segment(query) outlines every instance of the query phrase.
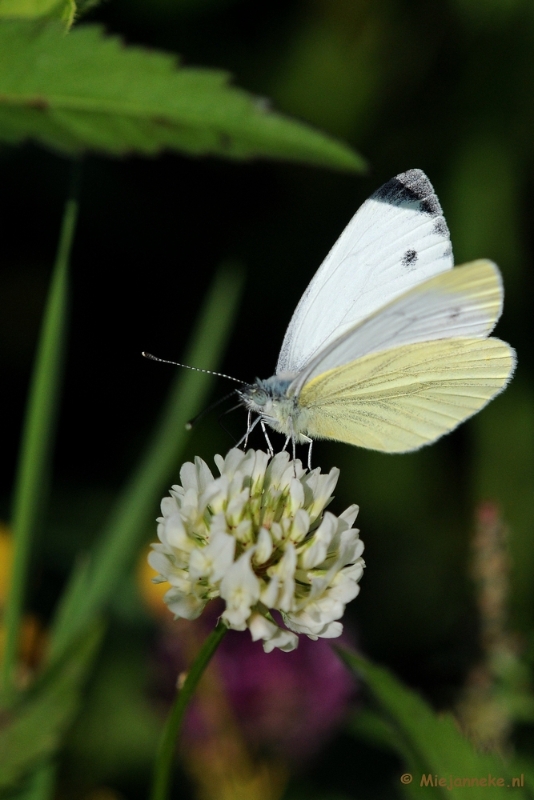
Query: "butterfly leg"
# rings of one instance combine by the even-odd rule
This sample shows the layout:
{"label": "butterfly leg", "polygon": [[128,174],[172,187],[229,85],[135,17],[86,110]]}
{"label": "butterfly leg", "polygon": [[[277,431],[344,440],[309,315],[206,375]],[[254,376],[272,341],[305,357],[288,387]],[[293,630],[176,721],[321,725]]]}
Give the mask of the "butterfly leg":
{"label": "butterfly leg", "polygon": [[291,438],[290,436],[287,436],[283,447],[282,450],[283,451],[285,451]]}
{"label": "butterfly leg", "polygon": [[294,433],[293,422],[292,418],[290,416],[289,420],[289,424],[290,434],[286,442],[287,445],[288,440],[291,439],[292,447],[292,456],[294,467],[294,477],[297,477],[296,472],[296,438]]}
{"label": "butterfly leg", "polygon": [[307,462],[308,470],[311,471],[312,469],[312,461],[311,463],[312,451],[313,441],[312,439],[308,437],[302,436],[302,439],[309,444],[308,457],[308,464]]}
{"label": "butterfly leg", "polygon": [[235,448],[239,448],[242,443],[245,443],[245,448],[246,448],[248,441],[249,436],[252,431],[260,421],[261,417],[258,416],[253,423],[247,425],[247,429],[245,433],[241,439],[236,443]]}
{"label": "butterfly leg", "polygon": [[260,422],[262,430],[266,440],[270,457],[274,457],[274,450],[273,448],[266,429],[265,424],[262,418],[260,417],[261,422]]}
{"label": "butterfly leg", "polygon": [[247,427],[244,440],[244,449],[246,450],[248,445],[248,441],[249,435],[252,429],[251,426],[251,412],[249,409],[247,416]]}

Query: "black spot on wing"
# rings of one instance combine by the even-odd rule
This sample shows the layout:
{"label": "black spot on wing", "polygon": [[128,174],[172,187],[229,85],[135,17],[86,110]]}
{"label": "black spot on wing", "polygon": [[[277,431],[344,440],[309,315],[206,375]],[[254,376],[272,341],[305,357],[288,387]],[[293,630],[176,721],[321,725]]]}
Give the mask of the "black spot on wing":
{"label": "black spot on wing", "polygon": [[441,208],[438,200],[436,195],[432,195],[421,201],[420,206],[421,211],[431,216],[441,215]]}
{"label": "black spot on wing", "polygon": [[442,210],[437,197],[427,176],[421,170],[412,169],[398,175],[386,183],[376,192],[372,195],[372,199],[396,205],[407,204],[418,204],[420,212],[433,216],[442,215]]}
{"label": "black spot on wing", "polygon": [[440,218],[436,220],[434,224],[433,231],[435,234],[440,235],[444,237],[449,237],[449,230],[446,222],[444,218],[440,216]]}
{"label": "black spot on wing", "polygon": [[418,254],[415,250],[411,249],[406,251],[403,257],[401,262],[403,266],[409,269],[414,269],[418,258]]}

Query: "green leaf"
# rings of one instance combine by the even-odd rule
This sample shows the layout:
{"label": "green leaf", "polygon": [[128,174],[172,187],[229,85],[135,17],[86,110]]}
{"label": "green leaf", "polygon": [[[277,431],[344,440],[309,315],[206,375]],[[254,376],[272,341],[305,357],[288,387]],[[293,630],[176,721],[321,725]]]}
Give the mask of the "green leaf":
{"label": "green leaf", "polygon": [[54,19],[61,20],[69,29],[72,24],[77,11],[75,0],[0,0],[0,19],[5,18],[38,19]]}
{"label": "green leaf", "polygon": [[350,723],[350,728],[352,733],[356,734],[361,738],[385,750],[395,750],[396,746],[395,741],[396,733],[391,723],[385,720],[383,716],[370,709],[364,708],[357,711],[354,715]]}
{"label": "green leaf", "polygon": [[16,143],[30,138],[64,152],[71,153],[93,150],[112,155],[131,153],[155,154],[166,148],[196,155],[210,154],[232,158],[268,157],[301,161],[352,171],[364,169],[363,160],[348,147],[305,125],[271,112],[265,102],[229,85],[227,73],[207,69],[178,67],[174,56],[123,45],[117,37],[106,37],[100,27],[92,25],[76,28],[66,37],[60,24],[16,21],[5,21],[0,24],[0,140]]}
{"label": "green leaf", "polygon": [[[61,602],[54,624],[50,652],[52,658],[63,652],[82,627],[103,610],[138,552],[146,532],[146,526],[157,516],[158,500],[177,466],[187,435],[185,425],[204,403],[213,381],[213,375],[184,369],[178,370],[164,410],[149,447],[120,495],[103,530],[95,554],[77,565]],[[216,369],[228,339],[242,285],[242,273],[229,265],[224,265],[214,280],[185,354],[183,362],[207,369]],[[147,362],[147,370],[154,367]]]}
{"label": "green leaf", "polygon": [[[77,710],[80,698],[80,692],[98,648],[102,634],[102,625],[96,624],[81,636],[50,669],[41,676],[27,693],[14,705],[4,710],[0,722],[0,790],[11,787],[25,777],[29,772],[55,753],[68,726]],[[42,780],[47,778],[49,767],[40,772]]]}
{"label": "green leaf", "polygon": [[[505,762],[497,756],[477,753],[459,731],[453,718],[449,715],[437,715],[419,695],[406,687],[388,671],[341,647],[336,647],[337,652],[345,663],[367,683],[384,716],[384,725],[378,726],[375,720],[370,729],[370,739],[379,740],[382,745],[389,743],[405,761],[409,773],[413,778],[413,782],[405,787],[409,796],[419,797],[423,788],[426,797],[449,798],[456,800],[472,799],[475,792],[480,791],[476,785],[454,786],[454,780],[503,780],[502,787],[493,783],[477,785],[490,793],[492,798],[509,798],[509,789],[512,785],[513,778],[520,779],[522,770],[515,771],[513,762]],[[514,797],[525,799],[532,795],[519,785],[514,785]],[[446,785],[439,785],[439,779],[444,779]],[[398,786],[402,786],[401,775]],[[354,732],[358,733],[357,722]]]}

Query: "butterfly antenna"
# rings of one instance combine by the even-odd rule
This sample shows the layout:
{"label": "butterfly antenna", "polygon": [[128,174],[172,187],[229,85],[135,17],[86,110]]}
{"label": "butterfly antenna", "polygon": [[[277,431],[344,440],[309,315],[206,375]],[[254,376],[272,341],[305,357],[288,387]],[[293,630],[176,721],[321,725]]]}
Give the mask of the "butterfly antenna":
{"label": "butterfly antenna", "polygon": [[219,416],[218,421],[223,430],[233,439],[235,444],[237,444],[237,440],[233,433],[223,424],[222,418],[233,411],[238,409],[242,409],[243,407],[242,403],[238,403],[238,404],[226,410]]}
{"label": "butterfly antenna", "polygon": [[234,377],[221,373],[205,369],[194,367],[177,362],[163,359],[146,352],[142,352],[142,356],[150,360],[162,363],[173,365],[216,376],[225,378],[244,385],[248,385],[247,383]]}
{"label": "butterfly antenna", "polygon": [[[237,390],[233,390],[233,391],[221,398],[215,401],[211,404],[198,413],[195,417],[188,421],[185,426],[187,430],[191,430],[196,424],[202,418],[216,407],[234,395]],[[236,408],[241,407],[241,404],[224,413],[228,413]]]}

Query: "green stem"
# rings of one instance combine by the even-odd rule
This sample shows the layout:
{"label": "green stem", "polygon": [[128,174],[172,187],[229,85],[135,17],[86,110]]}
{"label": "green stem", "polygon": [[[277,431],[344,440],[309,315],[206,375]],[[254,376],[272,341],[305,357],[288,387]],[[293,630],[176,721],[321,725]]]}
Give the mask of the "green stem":
{"label": "green stem", "polygon": [[220,621],[204,643],[187,676],[182,688],[177,694],[172,708],[165,725],[155,762],[150,800],[166,800],[169,796],[171,773],[176,743],[185,711],[200,679],[227,630],[225,624]]}
{"label": "green stem", "polygon": [[14,552],[4,620],[5,630],[4,656],[0,676],[1,692],[9,694],[12,688],[18,649],[19,637],[26,588],[28,567],[32,541],[48,482],[49,455],[54,432],[63,362],[68,290],[68,267],[78,211],[78,193],[80,164],[74,163],[71,190],[65,206],[56,260],[39,338],[23,431],[19,461],[15,483],[13,515],[12,519]]}

